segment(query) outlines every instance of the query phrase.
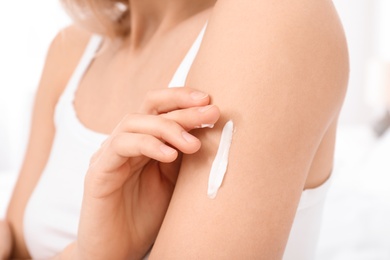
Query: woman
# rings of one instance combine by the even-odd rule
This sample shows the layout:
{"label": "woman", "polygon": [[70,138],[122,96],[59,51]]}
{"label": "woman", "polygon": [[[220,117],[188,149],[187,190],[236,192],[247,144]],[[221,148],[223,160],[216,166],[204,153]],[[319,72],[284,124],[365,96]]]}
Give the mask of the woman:
{"label": "woman", "polygon": [[[79,19],[77,25],[63,31],[54,41],[50,49],[37,96],[29,148],[9,209],[3,236],[13,241],[3,251],[12,250],[12,257],[107,259],[142,258],[154,243],[149,259],[313,259],[323,203],[331,172],[337,120],[346,89],[348,74],[348,60],[344,36],[331,0],[250,1],[246,0],[192,1],[188,0],[70,1],[65,3]],[[218,148],[223,125],[230,120],[235,124],[226,175],[215,199],[207,197],[207,185],[211,166]],[[171,86],[187,85],[199,89],[164,89],[171,82]],[[104,40],[83,30],[81,26],[103,35]],[[199,129],[188,135],[188,130],[214,125],[213,129]],[[98,14],[95,22],[89,19],[91,12]],[[12,235],[5,235],[9,226]],[[89,156],[96,151],[89,163]],[[184,154],[182,161],[178,152]]]}

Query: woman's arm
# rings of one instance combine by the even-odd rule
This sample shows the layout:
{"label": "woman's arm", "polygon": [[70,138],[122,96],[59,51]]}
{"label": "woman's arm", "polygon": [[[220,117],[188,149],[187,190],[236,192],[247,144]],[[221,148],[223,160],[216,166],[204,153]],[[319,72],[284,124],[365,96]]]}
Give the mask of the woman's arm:
{"label": "woman's arm", "polygon": [[[347,53],[343,33],[331,1],[327,0],[291,0],[285,1],[219,0],[211,18],[198,56],[192,68],[187,83],[208,92],[220,108],[222,115],[220,122],[213,130],[196,135],[202,142],[202,150],[190,157],[185,156],[175,191],[165,219],[149,259],[282,259],[289,233],[304,184],[314,156],[329,126],[337,120],[346,89],[348,73]],[[223,124],[231,119],[235,126],[227,172],[221,188],[214,200],[207,198],[207,184],[212,161],[216,153]]]}
{"label": "woman's arm", "polygon": [[14,248],[12,256],[16,258],[28,258],[28,253],[24,242],[23,233],[23,221],[24,211],[28,200],[46,164],[50,151],[55,131],[53,119],[54,115],[54,109],[58,99],[78,62],[88,41],[90,35],[74,27],[69,27],[58,34],[50,46],[38,90],[36,95],[29,141],[25,157],[8,209],[7,218],[11,228]]}
{"label": "woman's arm", "polygon": [[0,247],[0,259],[8,259],[11,253],[12,247],[12,238],[10,229],[8,224],[6,221],[0,220],[0,242],[1,240]]}

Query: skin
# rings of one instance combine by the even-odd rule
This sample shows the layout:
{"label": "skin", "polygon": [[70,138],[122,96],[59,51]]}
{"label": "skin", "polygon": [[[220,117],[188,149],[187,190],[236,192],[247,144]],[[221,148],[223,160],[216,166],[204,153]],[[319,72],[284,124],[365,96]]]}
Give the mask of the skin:
{"label": "skin", "polygon": [[[215,1],[202,1],[195,5],[190,1],[172,0],[161,6],[158,0],[131,1],[132,32],[121,49],[112,44],[96,58],[80,85],[75,100],[75,108],[81,123],[96,131],[112,135],[93,158],[86,180],[78,241],[64,250],[58,257],[64,259],[79,257],[115,256],[119,259],[131,253],[136,258],[140,257],[158,236],[150,259],[204,259],[229,257],[235,259],[243,259],[261,255],[265,259],[281,259],[302,189],[318,187],[328,178],[332,168],[337,119],[345,93],[348,73],[347,52],[342,31],[331,2],[327,0],[257,1],[220,0],[212,10]],[[79,59],[90,36],[86,31],[72,27],[59,34],[51,46],[36,100],[29,146],[7,215],[13,235],[13,257],[29,258],[23,238],[22,220],[26,204],[38,180],[49,155],[54,134],[53,113],[55,105]],[[207,19],[209,25],[199,54],[191,70],[187,84],[209,94],[220,109],[212,106],[209,122],[216,121],[221,110],[221,119],[213,130],[192,132],[198,139],[193,143],[183,145],[182,131],[177,131],[177,126],[189,131],[202,121],[187,123],[179,113],[162,120],[159,112],[174,111],[181,106],[158,110],[165,103],[152,98],[154,89],[164,88]],[[174,181],[178,168],[157,172],[161,176],[170,176],[166,182],[154,182],[160,189],[158,194],[165,194],[163,207],[146,208],[132,220],[128,218],[133,208],[141,208],[149,197],[142,196],[132,201],[119,194],[129,194],[138,189],[147,190],[148,186],[141,186],[142,179],[152,178],[149,157],[165,162],[175,162],[177,152],[161,158],[161,151],[150,140],[151,153],[140,153],[133,132],[142,133],[160,140],[162,133],[151,132],[151,125],[160,125],[166,119],[176,123],[167,141],[181,152],[192,153],[200,149],[196,154],[184,157],[172,199],[168,205]],[[206,192],[209,171],[217,148],[222,127],[228,119],[232,119],[236,130],[231,148],[229,166],[223,185],[215,200],[207,199]],[[118,213],[121,226],[133,221],[144,230],[140,232],[130,228],[128,233],[116,232],[118,219],[113,219],[111,213]],[[156,210],[160,213],[148,223],[139,220],[150,210]],[[111,237],[122,235],[126,245],[113,245],[109,243]],[[95,230],[103,223],[109,227],[98,235]],[[135,121],[143,122],[143,129],[134,129]],[[168,212],[157,235],[166,207]],[[61,61],[63,69],[57,70],[55,64]],[[141,112],[142,119],[130,115]],[[140,238],[134,234],[144,234],[146,229],[147,236]],[[88,239],[92,233],[96,239]]]}
{"label": "skin", "polygon": [[[329,177],[332,169],[336,125],[346,90],[348,75],[348,60],[345,39],[338,19],[331,1],[323,0],[317,1],[303,0],[276,1],[224,0],[217,3],[213,11],[201,50],[191,70],[187,83],[208,91],[222,112],[221,119],[213,130],[197,134],[203,145],[201,150],[192,157],[184,156],[179,178],[167,214],[149,259],[281,259],[284,251],[302,190],[319,186]],[[207,199],[206,190],[209,172],[223,124],[231,118],[236,128],[231,147],[229,165],[223,184],[215,200]]]}
{"label": "skin", "polygon": [[0,224],[0,242],[1,240],[0,249],[0,259],[7,259],[9,256],[11,252],[12,247],[11,232],[11,231],[7,222],[3,221],[1,221]]}

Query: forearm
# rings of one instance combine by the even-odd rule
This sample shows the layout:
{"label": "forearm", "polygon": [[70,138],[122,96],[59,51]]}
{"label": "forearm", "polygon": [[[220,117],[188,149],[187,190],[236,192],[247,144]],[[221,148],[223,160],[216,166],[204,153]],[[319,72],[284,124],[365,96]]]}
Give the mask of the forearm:
{"label": "forearm", "polygon": [[12,250],[13,242],[12,235],[8,222],[5,220],[0,220],[0,259],[8,259],[10,256]]}

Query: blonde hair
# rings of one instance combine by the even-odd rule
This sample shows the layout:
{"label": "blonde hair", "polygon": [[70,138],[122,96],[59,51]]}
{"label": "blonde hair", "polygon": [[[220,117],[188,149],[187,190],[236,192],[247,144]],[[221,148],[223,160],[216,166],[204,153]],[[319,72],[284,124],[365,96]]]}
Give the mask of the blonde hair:
{"label": "blonde hair", "polygon": [[103,34],[111,38],[123,38],[129,34],[130,30],[130,21],[129,0],[61,0],[62,4],[74,20],[81,25],[92,31]]}

